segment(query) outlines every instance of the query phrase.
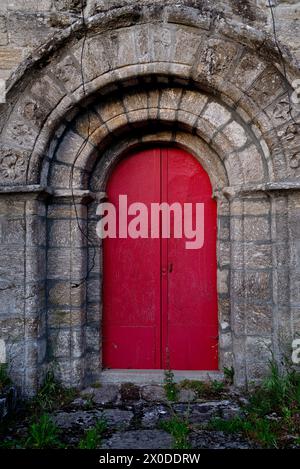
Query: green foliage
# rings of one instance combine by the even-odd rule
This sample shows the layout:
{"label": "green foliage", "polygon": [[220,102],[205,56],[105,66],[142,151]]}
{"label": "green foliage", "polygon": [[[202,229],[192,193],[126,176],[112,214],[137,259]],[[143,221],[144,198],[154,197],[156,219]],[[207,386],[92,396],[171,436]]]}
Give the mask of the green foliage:
{"label": "green foliage", "polygon": [[50,412],[58,408],[68,404],[75,398],[76,392],[74,389],[67,389],[62,386],[55,378],[53,371],[49,371],[46,375],[42,386],[33,401],[33,403],[37,408],[43,412]]}
{"label": "green foliage", "polygon": [[230,368],[226,367],[225,366],[223,372],[224,370],[225,381],[230,385],[232,385],[234,382],[234,371],[233,367]]}
{"label": "green foliage", "polygon": [[190,445],[188,440],[189,430],[188,420],[184,420],[176,415],[169,420],[161,423],[161,427],[172,435],[174,441],[173,446],[174,449],[190,449]]}
{"label": "green foliage", "polygon": [[167,398],[170,401],[177,401],[179,391],[177,386],[175,382],[174,381],[174,373],[170,370],[166,370],[165,372],[164,387]]}
{"label": "green foliage", "polygon": [[277,364],[273,360],[270,364],[270,374],[263,383],[261,387],[254,392],[250,399],[250,406],[249,410],[253,413],[263,416],[273,412],[275,412],[282,416],[286,413],[286,408],[294,409],[300,411],[300,374],[292,370],[293,371],[280,372]]}
{"label": "green foliage", "polygon": [[300,437],[300,374],[291,369],[284,372],[280,372],[278,365],[273,361],[270,364],[270,370],[269,375],[262,384],[253,391],[249,398],[249,404],[244,407],[244,418],[238,417],[230,420],[214,419],[209,423],[209,428],[229,432],[241,432],[251,439],[256,441],[265,447],[280,447],[282,438],[286,435],[293,435],[296,439]]}
{"label": "green foliage", "polygon": [[196,394],[198,398],[207,398],[205,399],[214,398],[218,398],[224,392],[225,388],[225,384],[221,381],[213,380],[206,382],[195,380],[189,380],[185,379],[180,384],[181,389],[189,389],[193,390]]}
{"label": "green foliage", "polygon": [[1,363],[0,366],[0,393],[7,385],[8,387],[11,383],[11,380],[8,374],[7,365],[8,364]]}
{"label": "green foliage", "polygon": [[106,430],[107,429],[107,425],[105,420],[99,420],[94,427],[86,431],[84,437],[80,440],[79,445],[79,449],[95,449],[100,446],[103,434]]}
{"label": "green foliage", "polygon": [[62,448],[63,446],[59,439],[59,431],[57,427],[51,419],[48,414],[42,414],[38,421],[32,424],[29,428],[29,435],[27,440],[25,444],[26,448],[40,449],[55,448]]}
{"label": "green foliage", "polygon": [[219,418],[220,417],[215,417],[209,423],[207,428],[212,430],[221,431],[228,433],[234,433],[242,431],[244,422],[241,418],[237,417],[227,420]]}
{"label": "green foliage", "polygon": [[245,419],[238,417],[228,420],[224,420],[220,418],[213,418],[208,426],[209,429],[213,430],[222,431],[228,433],[244,433],[247,437],[257,441],[264,446],[269,447],[277,447],[277,443],[276,430],[277,424],[265,418],[263,419],[256,419],[251,416],[249,418]]}

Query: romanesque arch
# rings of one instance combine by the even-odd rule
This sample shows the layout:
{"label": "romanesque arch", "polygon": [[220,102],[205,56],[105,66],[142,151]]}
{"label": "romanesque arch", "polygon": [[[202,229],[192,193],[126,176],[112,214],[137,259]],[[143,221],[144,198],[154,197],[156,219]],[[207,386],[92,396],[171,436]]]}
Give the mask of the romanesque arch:
{"label": "romanesque arch", "polygon": [[[187,6],[167,6],[160,9],[127,7],[91,17],[86,25],[78,24],[48,44],[36,59],[20,68],[11,87],[1,121],[1,181],[5,214],[25,226],[25,238],[17,239],[12,256],[23,266],[15,280],[7,278],[9,295],[15,294],[14,324],[8,325],[8,342],[14,355],[16,380],[27,393],[33,393],[48,362],[55,362],[58,374],[65,384],[80,386],[98,378],[101,373],[101,287],[101,246],[95,235],[95,206],[104,194],[108,174],[126,149],[152,142],[168,142],[186,149],[197,157],[210,176],[218,203],[218,292],[219,296],[220,368],[234,366],[237,385],[261,379],[266,370],[271,352],[279,360],[286,350],[299,321],[297,288],[289,289],[291,275],[297,280],[295,252],[297,240],[295,216],[299,209],[299,135],[290,111],[290,85],[281,71],[279,58],[272,44],[263,34],[253,29],[245,30],[238,25],[230,27],[212,15]],[[287,65],[290,81],[297,74],[289,60]],[[89,243],[78,228],[78,222],[89,234]]]}

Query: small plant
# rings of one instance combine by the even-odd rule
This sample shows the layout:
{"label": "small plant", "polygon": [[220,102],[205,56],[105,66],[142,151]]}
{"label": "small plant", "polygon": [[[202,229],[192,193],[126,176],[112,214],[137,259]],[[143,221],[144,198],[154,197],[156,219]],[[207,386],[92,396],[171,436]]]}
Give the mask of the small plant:
{"label": "small plant", "polygon": [[223,392],[225,387],[224,382],[215,380],[214,379],[211,383],[212,392],[218,394]]}
{"label": "small plant", "polygon": [[190,445],[188,440],[189,430],[190,432],[189,426],[187,420],[184,420],[179,417],[175,415],[170,420],[162,422],[161,425],[162,428],[172,435],[174,441],[173,446],[174,449],[190,449]]}
{"label": "small plant", "polygon": [[167,398],[170,401],[176,401],[178,398],[178,388],[175,382],[174,381],[174,373],[170,370],[166,370],[165,372],[164,387]]}
{"label": "small plant", "polygon": [[227,433],[243,433],[249,438],[258,442],[266,447],[273,447],[277,448],[276,423],[269,420],[265,418],[263,419],[256,419],[252,416],[248,416],[250,417],[244,418],[236,417],[232,419],[228,420],[224,420],[220,418],[216,418],[212,419],[208,425],[208,429],[213,430],[221,431]]}
{"label": "small plant", "polygon": [[243,421],[240,417],[236,417],[228,420],[222,419],[218,417],[214,417],[209,423],[207,427],[207,428],[211,430],[222,431],[228,433],[234,433],[243,431],[244,426],[244,422]]}
{"label": "small plant", "polygon": [[84,437],[80,440],[79,445],[79,449],[95,449],[100,446],[103,434],[106,430],[107,429],[107,425],[105,420],[99,420],[94,427],[86,431]]}
{"label": "small plant", "polygon": [[234,381],[234,371],[233,367],[229,368],[228,367],[224,367],[224,372],[225,380],[229,385],[233,385]]}
{"label": "small plant", "polygon": [[0,365],[0,392],[4,390],[4,388],[10,385],[11,384],[11,380],[8,374],[7,365],[8,364],[2,363]]}
{"label": "small plant", "polygon": [[207,399],[212,398],[217,398],[221,395],[225,388],[224,382],[215,380],[205,382],[196,380],[189,380],[185,379],[180,383],[180,387],[184,389],[192,389],[196,394],[198,398],[203,398]]}
{"label": "small plant", "polygon": [[38,449],[57,448],[62,448],[63,446],[59,439],[59,431],[57,427],[51,419],[48,414],[43,414],[37,422],[31,424],[29,428],[29,436],[24,445],[28,448]]}
{"label": "small plant", "polygon": [[209,428],[229,432],[241,432],[249,438],[257,442],[265,447],[280,447],[285,445],[285,437],[291,434],[296,442],[300,437],[300,374],[293,370],[288,370],[281,372],[277,364],[271,360],[269,375],[260,386],[255,389],[249,397],[249,404],[244,407],[244,418],[238,417],[228,420],[214,419],[209,423]]}
{"label": "small plant", "polygon": [[42,411],[50,412],[71,402],[74,398],[76,393],[74,389],[67,389],[62,386],[55,378],[53,371],[49,370],[46,375],[43,384],[41,388],[32,402]]}

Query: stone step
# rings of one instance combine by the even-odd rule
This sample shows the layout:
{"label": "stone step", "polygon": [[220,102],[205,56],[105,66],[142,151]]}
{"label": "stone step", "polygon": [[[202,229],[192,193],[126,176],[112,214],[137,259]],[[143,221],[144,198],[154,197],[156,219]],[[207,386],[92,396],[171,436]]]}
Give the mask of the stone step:
{"label": "stone step", "polygon": [[107,439],[103,440],[101,448],[108,449],[168,449],[172,448],[173,441],[170,434],[162,430],[157,429],[153,430],[141,430],[122,432],[117,432]]}

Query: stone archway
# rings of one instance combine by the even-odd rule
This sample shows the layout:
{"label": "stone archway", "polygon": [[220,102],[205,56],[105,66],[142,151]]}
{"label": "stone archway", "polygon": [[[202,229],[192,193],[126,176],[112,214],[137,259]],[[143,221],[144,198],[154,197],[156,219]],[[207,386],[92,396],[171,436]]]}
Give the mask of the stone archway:
{"label": "stone archway", "polygon": [[[218,254],[219,266],[218,278],[221,366],[234,366],[237,385],[259,379],[264,375],[271,351],[279,362],[299,320],[297,288],[289,290],[291,274],[297,280],[293,254],[298,239],[293,219],[298,210],[299,190],[298,166],[294,163],[299,139],[289,113],[288,84],[276,66],[276,54],[256,31],[246,33],[226,27],[203,12],[195,18],[193,10],[185,6],[178,15],[175,7],[167,6],[163,18],[154,18],[150,7],[120,19],[121,11],[114,11],[110,19],[99,15],[90,19],[88,30],[67,31],[64,39],[57,42],[47,57],[48,62],[39,68],[42,59],[31,65],[12,87],[2,121],[1,167],[3,209],[9,225],[11,212],[15,214],[14,223],[24,223],[26,235],[11,248],[11,254],[22,267],[14,282],[8,278],[10,303],[19,327],[9,329],[7,342],[16,353],[15,378],[26,393],[33,393],[48,362],[56,362],[58,374],[66,385],[81,385],[98,377],[101,370],[99,340],[101,298],[93,294],[100,291],[101,265],[96,265],[85,282],[91,259],[90,249],[80,231],[74,215],[74,200],[78,208],[77,216],[83,228],[93,232],[95,199],[103,193],[109,172],[124,149],[148,142],[172,142],[196,155],[210,175],[218,202],[219,224]],[[83,65],[85,84],[83,88],[80,58],[84,39],[86,41]],[[291,77],[296,74],[290,66]]]}

